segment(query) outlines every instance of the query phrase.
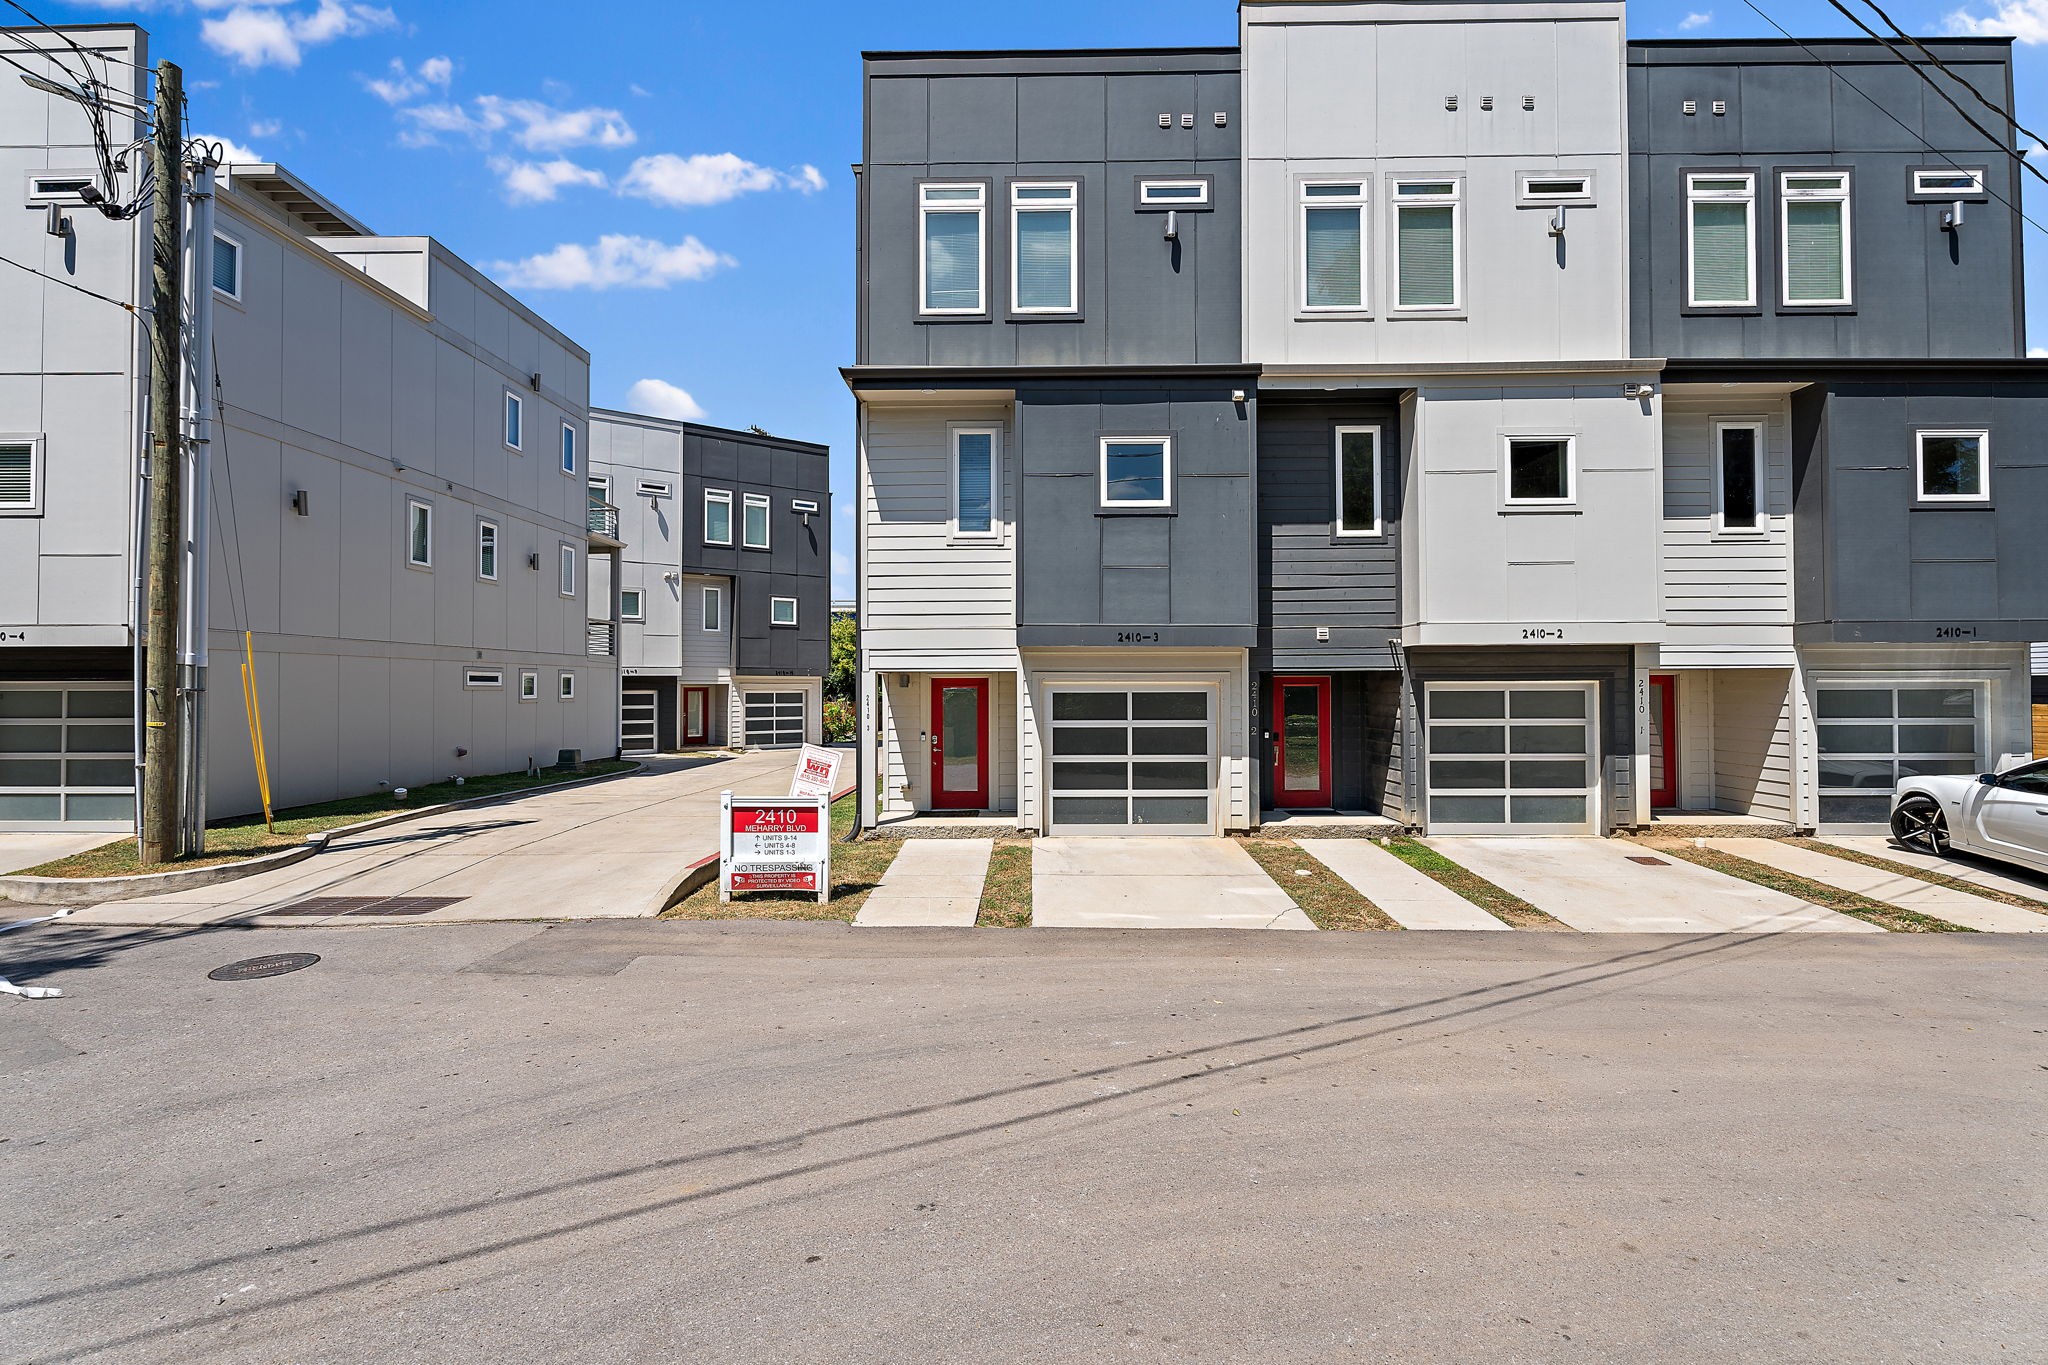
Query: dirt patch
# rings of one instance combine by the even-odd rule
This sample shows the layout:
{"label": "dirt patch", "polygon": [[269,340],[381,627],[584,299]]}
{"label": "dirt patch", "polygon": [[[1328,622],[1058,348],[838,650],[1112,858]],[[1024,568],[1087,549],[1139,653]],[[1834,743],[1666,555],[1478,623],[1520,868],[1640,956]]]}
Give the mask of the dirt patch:
{"label": "dirt patch", "polygon": [[1413,838],[1402,837],[1388,840],[1384,846],[1398,858],[1510,926],[1520,929],[1569,931],[1569,927],[1547,913],[1458,864]]}
{"label": "dirt patch", "polygon": [[1325,865],[1286,839],[1239,837],[1236,842],[1260,865],[1270,878],[1286,892],[1320,930],[1397,930],[1403,927]]}

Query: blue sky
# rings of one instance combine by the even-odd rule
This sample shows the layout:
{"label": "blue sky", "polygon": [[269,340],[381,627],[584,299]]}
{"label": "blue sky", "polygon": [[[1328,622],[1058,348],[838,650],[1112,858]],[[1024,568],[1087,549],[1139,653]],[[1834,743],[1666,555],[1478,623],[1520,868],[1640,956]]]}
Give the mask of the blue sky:
{"label": "blue sky", "polygon": [[[518,0],[146,0],[93,4],[27,3],[51,22],[127,18],[152,30],[155,54],[184,66],[194,128],[285,164],[379,232],[431,235],[486,268],[593,354],[592,400],[830,443],[842,548],[850,545],[853,405],[836,372],[852,354],[854,191],[849,165],[859,157],[861,49],[1234,44],[1236,7],[1227,0],[1038,0],[1030,6],[776,2],[761,6],[641,0],[574,6]],[[2048,0],[1904,0],[1885,9],[1915,33],[1996,32],[2017,34],[2021,121],[2048,117],[2040,97],[2048,67]],[[1636,0],[1628,9],[1631,36],[1775,36],[1741,0]],[[1823,0],[1756,0],[1802,38],[1853,32]],[[2031,270],[2030,307],[2048,307],[2048,279]],[[2040,262],[2040,234],[2028,232],[2029,258]]]}

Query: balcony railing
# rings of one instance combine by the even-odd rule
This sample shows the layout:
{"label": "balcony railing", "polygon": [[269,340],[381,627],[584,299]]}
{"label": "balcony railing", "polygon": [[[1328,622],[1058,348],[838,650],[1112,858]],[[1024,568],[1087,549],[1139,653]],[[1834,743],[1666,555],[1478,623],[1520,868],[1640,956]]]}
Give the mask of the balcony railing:
{"label": "balcony railing", "polygon": [[619,537],[619,507],[607,502],[601,503],[592,501],[588,507],[588,532],[616,542]]}
{"label": "balcony railing", "polygon": [[587,632],[587,654],[591,657],[612,657],[616,651],[615,627],[611,621],[588,621]]}

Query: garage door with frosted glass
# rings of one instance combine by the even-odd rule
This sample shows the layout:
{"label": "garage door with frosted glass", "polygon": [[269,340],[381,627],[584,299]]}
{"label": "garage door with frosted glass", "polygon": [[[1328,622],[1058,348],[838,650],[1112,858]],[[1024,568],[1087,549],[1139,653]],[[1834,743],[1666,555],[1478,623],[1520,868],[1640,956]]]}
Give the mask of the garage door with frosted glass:
{"label": "garage door with frosted glass", "polygon": [[1051,691],[1048,721],[1050,828],[1055,835],[1114,834],[1207,835],[1214,831],[1213,693],[1206,689],[1059,688]]}
{"label": "garage door with frosted glass", "polygon": [[804,744],[806,729],[806,694],[801,691],[750,691],[743,694],[745,744],[750,747],[792,747]]}
{"label": "garage door with frosted glass", "polygon": [[89,829],[118,830],[132,826],[134,785],[132,695],[126,684],[98,687],[51,684],[0,687],[0,829],[30,830],[60,825]]}
{"label": "garage door with frosted glass", "polygon": [[1909,776],[1970,775],[1982,771],[1981,702],[1978,688],[1882,685],[1818,686],[1814,694],[1819,757],[1819,822],[1831,825],[1884,825],[1889,817],[1892,790],[1898,781]]}
{"label": "garage door with frosted glass", "polygon": [[1426,691],[1428,829],[1432,834],[1588,834],[1597,832],[1597,752],[1595,738],[1597,685],[1569,684],[1429,684]]}

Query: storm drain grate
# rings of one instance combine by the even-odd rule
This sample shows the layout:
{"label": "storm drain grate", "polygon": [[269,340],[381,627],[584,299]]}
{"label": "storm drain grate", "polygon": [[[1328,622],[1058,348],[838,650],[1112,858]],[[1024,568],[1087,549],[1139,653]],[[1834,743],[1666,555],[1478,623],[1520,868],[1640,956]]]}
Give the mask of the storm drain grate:
{"label": "storm drain grate", "polygon": [[306,953],[268,955],[244,960],[222,966],[208,973],[209,979],[225,982],[257,980],[282,975],[308,967],[320,961],[319,955]]}
{"label": "storm drain grate", "polygon": [[458,903],[465,898],[449,897],[401,897],[328,897],[312,898],[264,912],[269,915],[304,917],[357,916],[398,917],[422,915]]}
{"label": "storm drain grate", "polygon": [[1628,860],[1635,863],[1650,866],[1670,866],[1668,860],[1649,856],[1629,855]]}

